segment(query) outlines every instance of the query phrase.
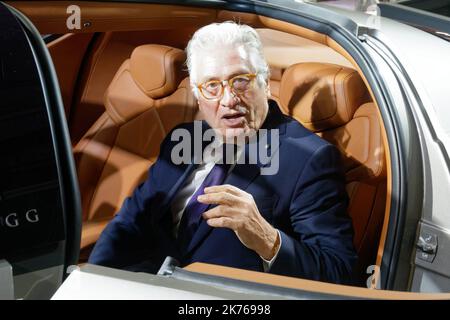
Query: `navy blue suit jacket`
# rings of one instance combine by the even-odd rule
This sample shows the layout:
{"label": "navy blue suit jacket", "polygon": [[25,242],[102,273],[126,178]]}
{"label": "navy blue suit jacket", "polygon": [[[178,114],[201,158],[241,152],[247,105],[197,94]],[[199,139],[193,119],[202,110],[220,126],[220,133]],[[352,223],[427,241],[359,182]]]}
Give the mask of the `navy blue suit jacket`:
{"label": "navy blue suit jacket", "polygon": [[[224,183],[236,186],[252,195],[262,216],[280,231],[282,243],[279,253],[269,272],[277,274],[338,283],[350,283],[353,266],[357,259],[352,243],[353,233],[351,221],[346,213],[347,201],[344,178],[340,165],[340,155],[336,148],[305,128],[297,121],[282,114],[275,102],[270,101],[269,113],[262,128],[279,130],[279,144],[275,145],[269,140],[268,145],[272,154],[279,153],[279,171],[272,175],[262,175],[260,170],[271,163],[237,164]],[[171,160],[171,150],[179,141],[171,141],[169,134],[162,143],[159,158],[150,168],[148,179],[135,190],[131,197],[127,198],[119,212],[103,231],[89,259],[90,263],[136,271],[156,273],[167,255],[174,257],[184,265],[194,262],[202,262],[259,271],[263,271],[262,261],[258,254],[242,245],[233,231],[225,228],[210,228],[203,219],[186,252],[181,253],[172,234],[173,225],[170,207],[172,200],[197,165],[193,164],[175,165]],[[186,129],[193,133],[193,122],[176,127]],[[204,121],[203,128],[209,128]]]}

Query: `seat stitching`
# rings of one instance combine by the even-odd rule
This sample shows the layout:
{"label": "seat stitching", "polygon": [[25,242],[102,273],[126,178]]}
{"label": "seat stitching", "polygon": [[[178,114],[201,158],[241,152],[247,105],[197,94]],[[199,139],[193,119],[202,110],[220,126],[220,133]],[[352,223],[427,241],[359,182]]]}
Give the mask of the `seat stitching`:
{"label": "seat stitching", "polygon": [[150,94],[156,90],[158,90],[164,87],[167,83],[166,68],[165,69],[167,62],[167,57],[170,52],[174,50],[172,48],[165,52],[163,59],[164,75],[165,75],[163,83],[158,87],[148,90],[143,90],[148,94]]}
{"label": "seat stitching", "polygon": [[[112,150],[116,144],[118,136],[119,130],[117,130],[114,141],[108,153],[107,157],[106,157],[101,170],[99,170],[100,174],[98,175],[97,182],[95,185],[96,186],[92,195],[90,198],[88,205],[88,213],[86,214],[89,214],[90,208],[91,210],[91,205],[93,200],[97,194],[99,187],[99,183],[98,183],[104,171],[109,158],[110,158]],[[90,217],[88,216],[88,220],[90,220]]]}
{"label": "seat stitching", "polygon": [[[370,178],[378,178],[380,173],[382,172],[382,168],[383,166],[381,157],[375,157],[376,164],[375,169],[376,170],[371,170],[368,174]],[[359,115],[355,117],[352,119],[363,118],[367,118],[369,121],[369,127],[372,126],[376,126],[371,123],[371,115]],[[369,139],[369,151],[371,148],[371,139]],[[369,133],[370,131],[370,127],[369,129]],[[370,159],[370,155],[369,153],[369,157]],[[367,163],[368,161],[364,162]],[[354,170],[353,168],[351,171]],[[359,166],[357,167],[362,167],[360,166]],[[380,136],[379,134],[378,137]]]}
{"label": "seat stitching", "polygon": [[101,122],[95,127],[99,127],[93,130],[94,132],[90,139],[85,135],[88,135],[89,131],[83,136],[74,148],[74,153],[83,153],[93,138],[97,136],[98,130],[103,127],[106,123],[108,119],[108,117],[105,117],[102,122]]}
{"label": "seat stitching", "polygon": [[[343,92],[344,96],[344,99],[346,103],[345,109],[347,114],[347,119],[350,119],[351,116],[350,115],[349,109],[350,103],[349,98],[347,93],[347,89],[346,91],[344,86]],[[344,77],[343,81],[344,85],[353,74],[356,74],[356,71],[349,73],[348,75]],[[342,68],[341,71],[343,70]]]}

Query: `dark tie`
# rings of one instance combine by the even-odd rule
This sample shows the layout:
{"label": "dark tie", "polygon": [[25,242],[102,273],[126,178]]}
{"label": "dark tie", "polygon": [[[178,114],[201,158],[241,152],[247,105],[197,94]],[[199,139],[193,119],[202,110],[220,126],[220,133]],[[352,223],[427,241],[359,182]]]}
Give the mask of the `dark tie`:
{"label": "dark tie", "polygon": [[230,165],[228,164],[222,164],[216,163],[203,182],[191,198],[186,206],[182,216],[178,232],[178,243],[183,252],[187,249],[199,225],[200,225],[202,213],[206,211],[210,204],[204,204],[197,201],[197,196],[204,194],[204,189],[207,187],[217,185],[221,185],[225,179]]}

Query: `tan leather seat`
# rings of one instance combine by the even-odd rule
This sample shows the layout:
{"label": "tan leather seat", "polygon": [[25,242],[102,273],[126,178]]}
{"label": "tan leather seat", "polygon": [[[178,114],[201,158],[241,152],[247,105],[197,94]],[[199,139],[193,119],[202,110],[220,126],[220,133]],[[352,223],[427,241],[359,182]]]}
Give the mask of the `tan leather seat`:
{"label": "tan leather seat", "polygon": [[82,251],[81,259],[86,258],[90,247],[95,243],[105,226],[120,208],[125,198],[130,195],[137,185],[146,179],[148,168],[157,158],[161,141],[174,126],[180,123],[194,120],[198,109],[189,86],[189,81],[183,67],[185,56],[183,50],[159,45],[144,45],[136,48],[119,69],[105,93],[104,100],[106,111],[88,131],[74,149],[82,200],[83,220],[81,247]]}
{"label": "tan leather seat", "polygon": [[370,100],[366,86],[356,71],[352,69],[330,64],[316,63],[302,63],[291,66],[285,70],[281,79],[279,94],[279,99],[283,112],[292,116],[306,127],[337,146],[341,152],[346,176],[347,190],[350,200],[348,212],[352,219],[354,227],[354,244],[359,256],[359,264],[357,268],[359,275],[364,275],[368,266],[374,264],[385,210],[386,184],[385,154],[381,134],[380,122],[375,105]]}

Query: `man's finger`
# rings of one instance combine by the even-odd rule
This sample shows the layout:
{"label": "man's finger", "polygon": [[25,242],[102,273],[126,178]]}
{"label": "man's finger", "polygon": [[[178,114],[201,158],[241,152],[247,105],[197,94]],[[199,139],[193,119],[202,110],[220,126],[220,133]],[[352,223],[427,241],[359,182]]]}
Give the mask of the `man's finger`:
{"label": "man's finger", "polygon": [[223,184],[225,185],[219,185],[207,187],[204,190],[205,194],[210,193],[222,192],[226,192],[232,194],[236,196],[241,196],[244,191],[234,186],[227,184]]}
{"label": "man's finger", "polygon": [[236,196],[232,194],[222,191],[221,192],[211,193],[201,195],[197,197],[197,200],[202,203],[209,204],[215,204],[232,206],[237,204],[239,201],[239,197]]}
{"label": "man's finger", "polygon": [[216,218],[208,219],[207,221],[208,225],[212,227],[219,227],[228,228],[234,230],[234,224],[235,226],[234,220],[228,217],[218,217],[220,218]]}
{"label": "man's finger", "polygon": [[202,212],[202,216],[205,220],[213,218],[224,217],[233,217],[234,213],[233,209],[227,206],[221,205],[219,205],[203,213]]}

